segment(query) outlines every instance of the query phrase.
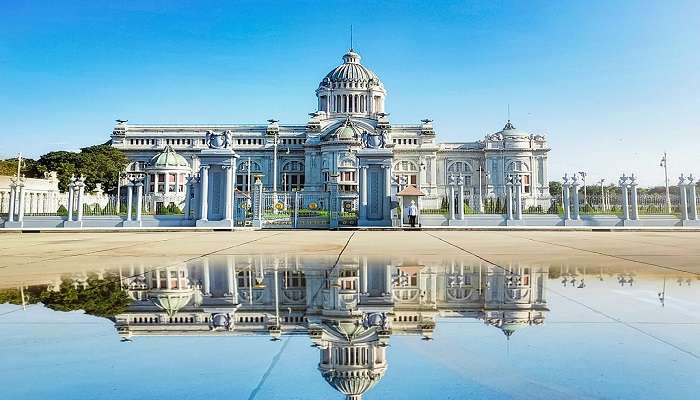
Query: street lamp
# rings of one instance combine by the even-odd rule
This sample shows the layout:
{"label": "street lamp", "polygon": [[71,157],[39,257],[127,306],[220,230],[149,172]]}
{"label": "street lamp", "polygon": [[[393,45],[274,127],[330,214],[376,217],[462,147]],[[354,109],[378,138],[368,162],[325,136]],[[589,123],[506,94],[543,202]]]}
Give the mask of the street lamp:
{"label": "street lamp", "polygon": [[587,204],[588,200],[587,199],[587,192],[586,179],[587,173],[583,171],[579,171],[580,176],[581,174],[583,184],[584,198],[584,204]]}
{"label": "street lamp", "polygon": [[671,214],[671,207],[670,196],[668,176],[667,163],[667,154],[668,153],[664,152],[660,162],[660,166],[664,167],[665,180],[666,202],[667,210],[668,214]]}
{"label": "street lamp", "polygon": [[[485,170],[481,164],[480,164],[477,169],[478,175],[478,198],[479,196],[478,203],[478,211],[481,213],[485,212],[484,211],[483,193],[482,190],[482,173],[486,171]],[[488,173],[485,174],[486,179],[488,179]]]}

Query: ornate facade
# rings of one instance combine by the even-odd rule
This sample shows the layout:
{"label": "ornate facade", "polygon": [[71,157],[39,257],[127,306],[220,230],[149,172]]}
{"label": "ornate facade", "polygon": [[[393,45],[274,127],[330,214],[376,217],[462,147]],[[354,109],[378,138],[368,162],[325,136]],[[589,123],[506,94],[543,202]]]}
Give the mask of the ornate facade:
{"label": "ornate facade", "polygon": [[[547,168],[548,144],[544,136],[518,130],[510,121],[499,131],[474,142],[439,143],[431,119],[425,119],[415,124],[397,124],[392,122],[386,108],[387,91],[382,80],[362,64],[360,55],[351,49],[342,58],[344,62],[327,74],[316,88],[317,108],[304,125],[282,124],[273,119],[262,125],[221,124],[167,125],[134,124],[119,120],[111,135],[111,144],[124,151],[132,162],[131,171],[143,171],[149,167],[149,162],[168,146],[186,159],[192,172],[198,172],[200,152],[209,148],[207,136],[221,134],[238,156],[235,174],[235,190],[250,192],[252,180],[260,178],[264,186],[276,191],[325,191],[331,179],[337,179],[344,209],[358,200],[363,168],[357,154],[364,149],[383,149],[390,161],[381,167],[388,167],[392,194],[396,194],[405,185],[415,185],[427,195],[421,200],[423,208],[441,208],[448,193],[446,186],[456,177],[462,182],[465,202],[475,209],[484,198],[505,197],[508,176],[514,173],[522,177],[523,203],[525,207],[550,205]],[[160,170],[160,178],[171,179],[167,171]],[[156,186],[150,182],[145,185],[147,192]]]}

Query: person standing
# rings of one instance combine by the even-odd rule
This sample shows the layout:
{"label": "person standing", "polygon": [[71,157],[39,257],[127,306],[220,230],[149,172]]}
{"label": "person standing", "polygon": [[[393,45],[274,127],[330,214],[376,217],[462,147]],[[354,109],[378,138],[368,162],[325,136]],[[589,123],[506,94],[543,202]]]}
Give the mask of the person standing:
{"label": "person standing", "polygon": [[410,200],[412,201],[407,209],[407,213],[409,217],[409,222],[411,227],[415,229],[418,210],[416,204],[414,200]]}

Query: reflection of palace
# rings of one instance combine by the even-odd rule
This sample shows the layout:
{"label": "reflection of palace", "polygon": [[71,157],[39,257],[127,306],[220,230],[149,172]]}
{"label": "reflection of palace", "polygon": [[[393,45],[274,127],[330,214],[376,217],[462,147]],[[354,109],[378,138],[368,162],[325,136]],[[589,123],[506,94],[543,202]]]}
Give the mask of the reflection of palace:
{"label": "reflection of palace", "polygon": [[506,269],[483,265],[471,265],[449,260],[434,263],[358,257],[344,259],[333,269],[326,262],[246,257],[223,256],[205,259],[198,263],[147,271],[143,267],[135,268],[124,282],[134,300],[127,312],[116,316],[116,328],[125,337],[156,335],[270,335],[274,340],[285,334],[308,334],[320,353],[319,370],[326,381],[349,399],[358,399],[381,379],[387,368],[386,347],[391,334],[415,334],[431,339],[438,317],[461,317],[482,319],[486,324],[499,328],[508,339],[519,328],[543,323],[547,311],[545,297],[546,267],[513,266]]}

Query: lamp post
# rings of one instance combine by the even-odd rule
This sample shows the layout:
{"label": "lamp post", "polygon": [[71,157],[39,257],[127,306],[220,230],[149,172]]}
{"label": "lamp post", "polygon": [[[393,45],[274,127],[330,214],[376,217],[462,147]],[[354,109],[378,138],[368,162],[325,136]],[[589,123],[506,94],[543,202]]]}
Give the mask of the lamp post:
{"label": "lamp post", "polygon": [[251,169],[251,157],[249,156],[247,160],[247,189],[248,195],[252,197],[251,190],[252,190]]}
{"label": "lamp post", "polygon": [[480,163],[477,169],[478,175],[478,211],[483,214],[483,201],[482,184],[482,180],[481,178],[483,170],[483,169]]}
{"label": "lamp post", "polygon": [[671,214],[671,206],[669,186],[668,176],[667,163],[667,154],[668,153],[664,152],[660,162],[660,166],[664,167],[665,181],[666,204],[668,214]]}
{"label": "lamp post", "polygon": [[582,171],[579,171],[580,176],[581,174],[582,179],[584,195],[584,204],[587,204],[588,200],[587,199],[587,195],[586,176],[587,176],[586,172]]}

